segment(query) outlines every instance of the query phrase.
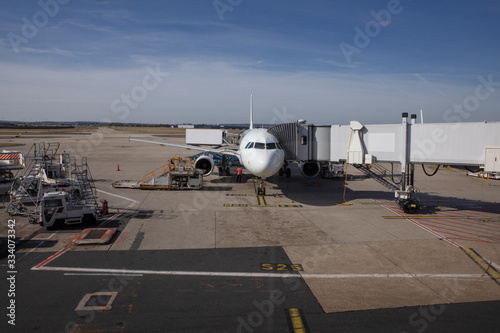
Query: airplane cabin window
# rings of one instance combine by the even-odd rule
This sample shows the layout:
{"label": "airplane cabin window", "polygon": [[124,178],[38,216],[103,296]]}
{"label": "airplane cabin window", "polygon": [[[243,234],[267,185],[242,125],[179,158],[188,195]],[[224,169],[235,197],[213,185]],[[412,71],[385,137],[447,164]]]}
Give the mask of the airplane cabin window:
{"label": "airplane cabin window", "polygon": [[256,142],[254,148],[257,149],[265,149],[265,144],[260,142]]}

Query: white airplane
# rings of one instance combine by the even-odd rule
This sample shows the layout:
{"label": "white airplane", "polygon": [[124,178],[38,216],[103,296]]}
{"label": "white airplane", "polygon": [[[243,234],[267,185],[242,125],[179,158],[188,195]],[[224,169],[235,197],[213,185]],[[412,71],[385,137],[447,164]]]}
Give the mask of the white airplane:
{"label": "white airplane", "polygon": [[[267,129],[253,129],[253,99],[251,95],[250,106],[250,124],[249,129],[242,133],[239,150],[212,148],[208,148],[196,146],[144,140],[129,138],[129,140],[166,145],[190,149],[200,150],[218,155],[238,158],[241,165],[259,180],[258,194],[265,194],[265,188],[263,180],[275,174],[281,169],[285,163],[285,154],[276,137],[267,131]],[[213,172],[215,163],[208,153],[197,158],[195,162],[195,167],[204,170],[204,176],[208,176]]]}

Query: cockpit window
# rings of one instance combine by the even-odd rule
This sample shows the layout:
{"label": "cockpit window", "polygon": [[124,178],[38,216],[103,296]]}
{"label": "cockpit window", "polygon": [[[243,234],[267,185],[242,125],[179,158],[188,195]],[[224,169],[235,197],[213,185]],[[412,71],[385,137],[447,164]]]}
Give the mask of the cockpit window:
{"label": "cockpit window", "polygon": [[273,150],[277,148],[276,145],[276,143],[266,143],[266,149]]}
{"label": "cockpit window", "polygon": [[254,148],[257,149],[265,149],[265,144],[260,142],[256,142]]}
{"label": "cockpit window", "polygon": [[247,149],[253,148],[253,146],[254,142],[250,142],[244,147]]}

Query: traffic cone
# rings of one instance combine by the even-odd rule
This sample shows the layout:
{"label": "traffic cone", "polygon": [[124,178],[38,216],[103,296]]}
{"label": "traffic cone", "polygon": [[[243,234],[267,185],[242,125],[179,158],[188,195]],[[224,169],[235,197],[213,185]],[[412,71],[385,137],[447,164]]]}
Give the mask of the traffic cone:
{"label": "traffic cone", "polygon": [[319,187],[323,186],[321,184],[321,179],[319,179],[318,186]]}
{"label": "traffic cone", "polygon": [[116,172],[117,171],[120,171],[120,168],[118,163],[117,168]]}

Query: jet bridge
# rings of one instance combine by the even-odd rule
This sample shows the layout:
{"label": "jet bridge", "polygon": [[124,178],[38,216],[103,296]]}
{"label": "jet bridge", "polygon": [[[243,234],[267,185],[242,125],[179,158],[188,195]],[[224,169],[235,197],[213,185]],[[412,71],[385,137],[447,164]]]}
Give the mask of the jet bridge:
{"label": "jet bridge", "polygon": [[[402,179],[399,189],[395,191],[397,201],[406,212],[415,212],[420,206],[414,192],[414,164],[421,164],[471,166],[483,168],[485,173],[500,172],[500,122],[425,123],[427,124],[416,123],[416,115],[412,115],[409,122],[407,113],[402,113],[402,124],[388,124],[366,125],[356,121],[351,121],[350,125],[340,125],[322,126],[308,125],[305,121],[276,125],[268,130],[278,138],[284,150],[287,162],[298,162],[305,177],[320,174],[320,165],[340,163],[348,163],[360,168],[378,162],[400,163]],[[367,173],[370,168],[364,168]]]}

